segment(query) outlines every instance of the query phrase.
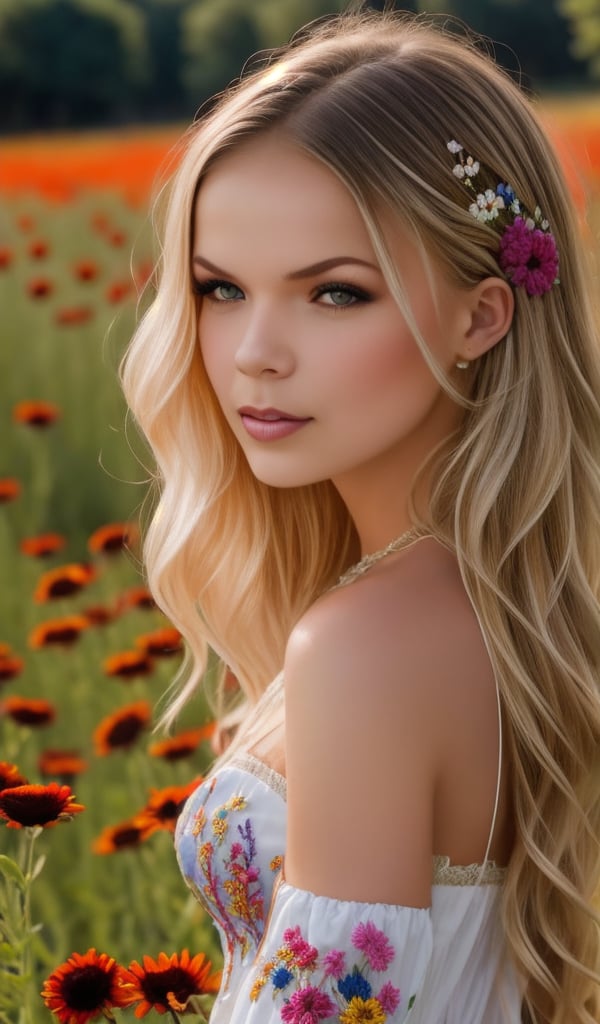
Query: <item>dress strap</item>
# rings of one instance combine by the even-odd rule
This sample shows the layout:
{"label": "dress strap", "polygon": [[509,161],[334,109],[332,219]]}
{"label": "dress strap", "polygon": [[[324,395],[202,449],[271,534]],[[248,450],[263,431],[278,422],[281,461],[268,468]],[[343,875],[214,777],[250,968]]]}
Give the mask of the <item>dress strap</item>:
{"label": "dress strap", "polygon": [[502,713],[499,686],[496,673],[494,673],[498,723],[498,746],[497,777],[494,804],[490,830],[483,860],[480,867],[477,880],[478,885],[482,883],[488,865],[488,861],[494,835],[499,805],[502,773],[503,736]]}

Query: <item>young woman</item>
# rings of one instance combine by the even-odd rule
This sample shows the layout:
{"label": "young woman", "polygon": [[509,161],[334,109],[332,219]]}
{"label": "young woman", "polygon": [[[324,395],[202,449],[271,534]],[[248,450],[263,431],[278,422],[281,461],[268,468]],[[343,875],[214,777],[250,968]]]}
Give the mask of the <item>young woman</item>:
{"label": "young woman", "polygon": [[[356,13],[315,25],[233,88],[191,129],[170,196],[157,296],[140,325],[123,367],[129,405],[155,453],[160,499],[146,535],[145,559],[156,601],[187,638],[193,662],[170,716],[193,694],[213,650],[221,662],[221,718],[234,739],[180,817],[176,844],[183,874],[220,929],[225,953],[224,981],[211,1018],[215,1024],[409,1021],[413,1024],[589,1024],[600,1019],[599,920],[591,901],[599,879],[600,440],[598,347],[575,218],[559,166],[529,104],[503,73],[473,46],[416,19]],[[237,677],[243,699],[226,708],[226,670]]]}

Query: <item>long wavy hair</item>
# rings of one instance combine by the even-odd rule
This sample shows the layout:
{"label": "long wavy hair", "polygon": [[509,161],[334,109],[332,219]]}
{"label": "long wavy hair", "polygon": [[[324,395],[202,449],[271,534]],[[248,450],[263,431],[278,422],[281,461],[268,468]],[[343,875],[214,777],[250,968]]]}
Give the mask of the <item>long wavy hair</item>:
{"label": "long wavy hair", "polygon": [[219,408],[202,364],[198,335],[198,298],[192,294],[190,261],[194,202],[203,177],[222,155],[274,127],[336,174],[351,192],[363,217],[390,287],[408,317],[411,307],[385,246],[381,222],[397,219],[458,286],[467,287],[498,273],[499,234],[470,214],[464,187],[454,175],[446,142],[455,138],[501,181],[509,183],[530,211],[539,203],[551,225],[560,254],[560,283],[540,298],[515,289],[515,315],[509,335],[472,365],[462,399],[423,350],[444,387],[465,405],[460,430],[436,457],[426,528],[455,551],[468,593],[477,612],[497,677],[512,775],[516,837],[503,894],[503,921],[511,953],[526,984],[524,1020],[554,1024],[591,1024],[600,1020],[600,926],[592,901],[600,877],[600,409],[599,345],[577,222],[561,170],[528,99],[477,45],[419,18],[362,12],[344,15],[311,26],[248,72],[188,132],[165,214],[157,296],[143,317],[123,363],[125,397],[155,456],[157,501],[145,537],[145,563],[155,600],[186,637],[189,654],[167,716],[172,719],[203,678],[211,651],[236,674],[245,697],[238,718],[248,713],[282,665],[287,638],[298,618],[358,555],[356,530],[331,483],[279,491],[255,480]]}

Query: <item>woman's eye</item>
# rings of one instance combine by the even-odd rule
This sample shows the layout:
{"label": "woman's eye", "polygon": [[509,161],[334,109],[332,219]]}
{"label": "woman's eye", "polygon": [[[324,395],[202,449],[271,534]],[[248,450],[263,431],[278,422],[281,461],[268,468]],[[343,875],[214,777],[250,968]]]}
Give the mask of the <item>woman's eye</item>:
{"label": "woman's eye", "polygon": [[338,284],[327,284],[319,287],[316,292],[315,299],[324,305],[341,309],[362,302],[368,301],[369,297],[367,293],[353,286],[349,286]]}
{"label": "woman's eye", "polygon": [[213,301],[222,303],[235,301],[244,297],[243,293],[240,288],[230,282],[215,280],[202,281],[194,281],[194,291],[197,295],[210,297]]}

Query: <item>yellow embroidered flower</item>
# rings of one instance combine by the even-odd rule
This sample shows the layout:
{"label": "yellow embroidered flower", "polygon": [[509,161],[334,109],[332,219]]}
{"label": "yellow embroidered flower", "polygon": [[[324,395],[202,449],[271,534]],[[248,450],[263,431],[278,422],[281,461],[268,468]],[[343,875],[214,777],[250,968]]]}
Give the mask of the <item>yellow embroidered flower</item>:
{"label": "yellow embroidered flower", "polygon": [[273,857],[269,865],[271,870],[275,872],[279,870],[281,866],[284,858],[280,855],[276,855],[278,856]]}
{"label": "yellow embroidered flower", "polygon": [[339,1018],[340,1024],[385,1024],[387,1017],[378,999],[372,998],[365,1000],[355,995],[350,1001],[347,1007],[341,1014]]}
{"label": "yellow embroidered flower", "polygon": [[259,976],[257,977],[252,986],[249,997],[251,1001],[256,1001],[262,989],[265,986],[267,978]]}
{"label": "yellow embroidered flower", "polygon": [[193,836],[196,837],[201,833],[205,825],[206,821],[206,815],[205,811],[203,807],[201,807],[196,814],[194,824],[192,831]]}

